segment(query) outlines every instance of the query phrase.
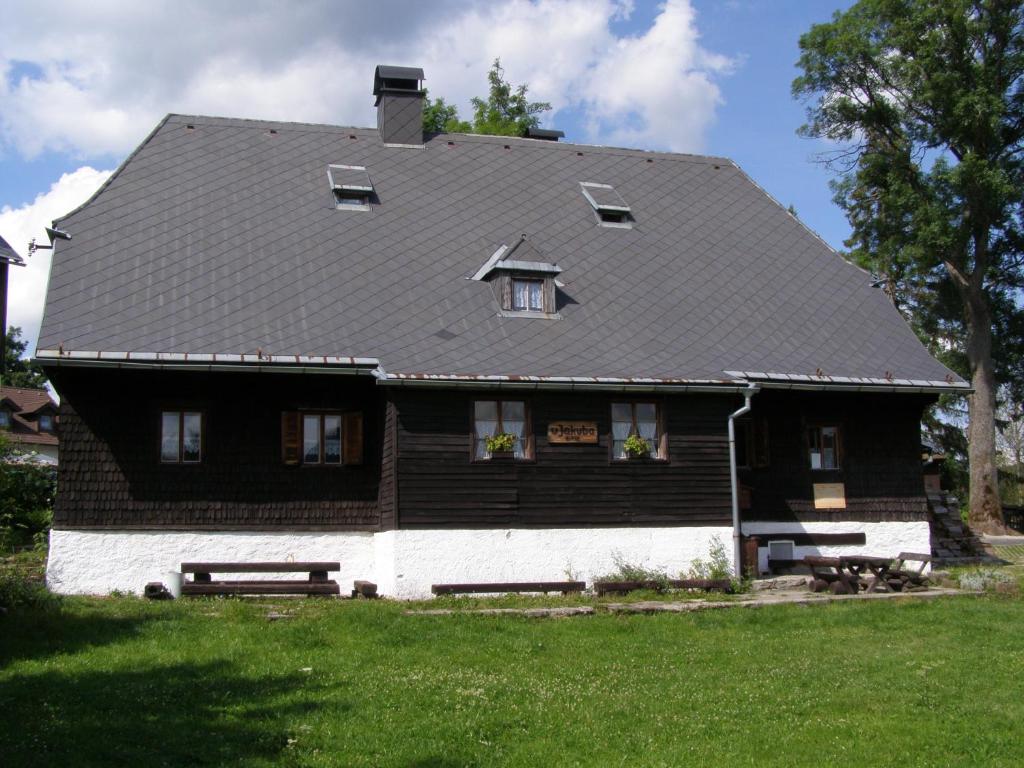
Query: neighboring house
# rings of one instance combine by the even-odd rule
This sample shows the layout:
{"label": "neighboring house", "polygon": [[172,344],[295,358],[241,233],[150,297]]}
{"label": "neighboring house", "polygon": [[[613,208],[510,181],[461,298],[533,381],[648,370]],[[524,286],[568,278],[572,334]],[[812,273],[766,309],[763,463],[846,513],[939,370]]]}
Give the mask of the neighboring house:
{"label": "neighboring house", "polygon": [[[61,395],[62,460],[48,567],[49,584],[61,592],[137,591],[184,561],[340,560],[343,579],[373,579],[385,596],[428,596],[431,583],[586,578],[611,570],[614,556],[676,573],[707,553],[716,535],[731,549],[734,493],[744,534],[793,541],[793,554],[928,551],[929,533],[920,454],[920,413],[943,392],[965,392],[967,385],[930,357],[870,275],[841,258],[727,159],[570,144],[542,131],[537,138],[421,134],[422,71],[404,68],[377,68],[377,129],[169,115],[89,201],[54,224],[62,238],[56,244],[37,356]],[[729,419],[749,397],[752,411],[736,421],[736,482],[730,472]],[[649,455],[631,459],[625,449],[631,434],[649,444]],[[485,438],[510,434],[508,454],[494,453]]]}
{"label": "neighboring house", "polygon": [[0,386],[0,431],[19,452],[24,459],[57,466],[58,460],[58,407],[45,389],[24,388]]}

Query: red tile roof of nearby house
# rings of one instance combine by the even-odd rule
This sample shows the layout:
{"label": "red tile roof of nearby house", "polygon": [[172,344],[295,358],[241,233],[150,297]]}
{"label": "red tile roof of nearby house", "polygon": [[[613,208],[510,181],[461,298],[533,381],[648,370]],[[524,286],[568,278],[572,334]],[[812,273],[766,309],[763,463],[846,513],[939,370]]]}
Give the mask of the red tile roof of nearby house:
{"label": "red tile roof of nearby house", "polygon": [[38,416],[48,405],[56,416],[57,405],[46,390],[40,389],[9,387],[0,387],[0,408],[11,411],[11,425],[7,433],[13,442],[40,445],[58,445],[58,438],[56,434],[40,430]]}

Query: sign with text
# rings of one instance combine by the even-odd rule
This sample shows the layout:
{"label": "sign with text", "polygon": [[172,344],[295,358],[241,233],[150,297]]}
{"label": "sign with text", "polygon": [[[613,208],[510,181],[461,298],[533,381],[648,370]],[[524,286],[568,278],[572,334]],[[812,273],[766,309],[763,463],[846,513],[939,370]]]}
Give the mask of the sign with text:
{"label": "sign with text", "polygon": [[596,422],[588,421],[559,421],[549,423],[548,430],[548,441],[552,444],[598,444],[598,431]]}

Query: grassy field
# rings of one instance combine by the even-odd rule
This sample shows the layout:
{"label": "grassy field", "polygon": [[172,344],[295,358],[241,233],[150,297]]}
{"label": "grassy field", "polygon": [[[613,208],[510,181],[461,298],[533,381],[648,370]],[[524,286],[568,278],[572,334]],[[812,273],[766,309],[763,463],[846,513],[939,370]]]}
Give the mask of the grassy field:
{"label": "grassy field", "polygon": [[[689,615],[597,616],[563,619],[468,616],[403,616],[403,606],[379,602],[273,601],[206,600],[153,603],[131,598],[75,599],[0,617],[0,766],[88,765],[519,766],[843,765],[910,766],[1024,765],[1024,600],[990,596],[936,600],[728,610]],[[269,621],[271,610],[291,612],[291,618]]]}

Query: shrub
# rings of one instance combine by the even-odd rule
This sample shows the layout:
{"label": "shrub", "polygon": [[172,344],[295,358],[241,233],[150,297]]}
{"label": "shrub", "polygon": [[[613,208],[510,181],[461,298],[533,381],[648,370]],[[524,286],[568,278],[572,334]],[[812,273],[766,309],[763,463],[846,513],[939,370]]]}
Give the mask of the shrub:
{"label": "shrub", "polygon": [[35,543],[49,531],[51,520],[53,502],[56,490],[56,471],[54,467],[33,462],[26,454],[11,445],[4,436],[0,435],[0,551],[7,551],[16,546]]}
{"label": "shrub", "polygon": [[24,571],[14,568],[0,566],[0,613],[23,607],[33,608],[46,606],[56,602],[58,597],[48,591],[44,585],[30,574]]}
{"label": "shrub", "polygon": [[976,591],[995,589],[997,584],[1015,582],[1014,577],[1001,569],[991,568],[978,568],[966,571],[959,575],[959,584],[962,589]]}
{"label": "shrub", "polygon": [[720,537],[716,535],[711,539],[708,560],[697,558],[692,561],[688,573],[682,578],[699,579],[731,579],[733,575],[733,565],[725,546]]}
{"label": "shrub", "polygon": [[616,570],[604,576],[595,576],[593,580],[597,582],[655,582],[654,588],[661,592],[668,589],[669,576],[664,570],[652,569],[639,564],[632,563],[625,559],[621,552],[616,551],[611,554]]}

